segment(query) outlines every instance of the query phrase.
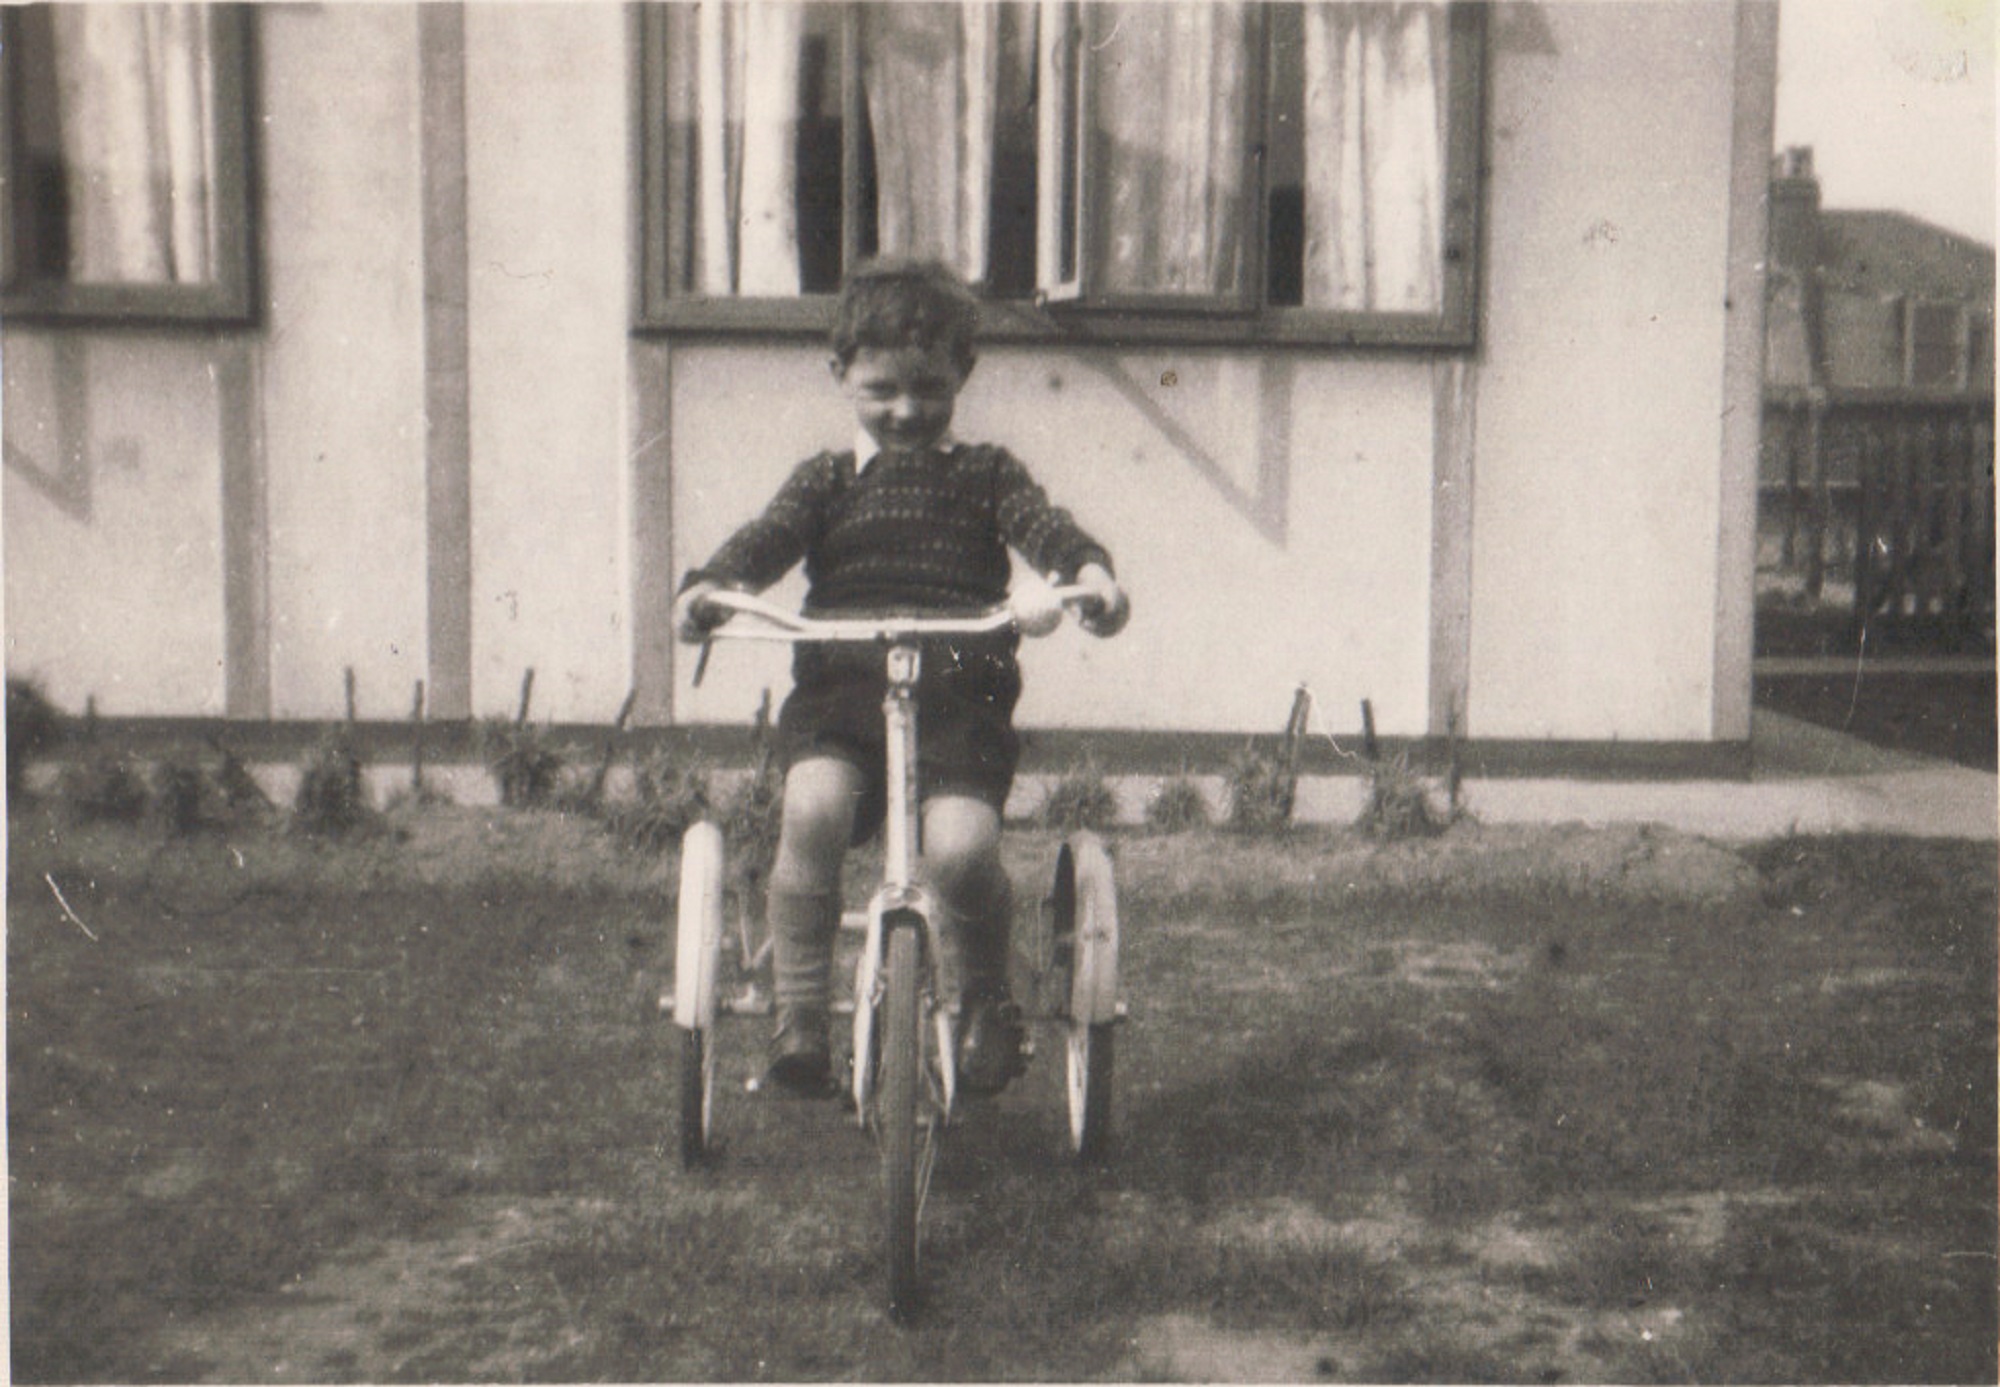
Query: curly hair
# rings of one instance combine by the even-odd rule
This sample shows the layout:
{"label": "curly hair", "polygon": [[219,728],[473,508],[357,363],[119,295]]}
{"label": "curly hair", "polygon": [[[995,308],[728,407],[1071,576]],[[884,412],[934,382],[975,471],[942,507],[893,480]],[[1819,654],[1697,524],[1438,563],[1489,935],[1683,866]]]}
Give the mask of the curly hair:
{"label": "curly hair", "polygon": [[945,350],[963,373],[970,370],[975,358],[973,344],[978,322],[978,300],[959,275],[942,261],[881,258],[862,263],[849,272],[839,300],[830,341],[835,358],[845,367],[859,350],[911,347]]}

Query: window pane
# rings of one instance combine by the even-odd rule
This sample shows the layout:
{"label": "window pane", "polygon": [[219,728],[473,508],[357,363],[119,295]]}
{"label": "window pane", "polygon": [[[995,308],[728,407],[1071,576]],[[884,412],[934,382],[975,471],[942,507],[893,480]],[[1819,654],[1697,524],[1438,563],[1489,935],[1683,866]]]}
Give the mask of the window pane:
{"label": "window pane", "polygon": [[14,269],[21,280],[63,280],[76,285],[207,285],[219,275],[214,12],[206,6],[157,4],[37,6],[22,13],[9,72],[17,83],[13,157],[22,175],[15,226]]}
{"label": "window pane", "polygon": [[1968,343],[1967,387],[1975,390],[1992,388],[1994,382],[1994,321],[1991,311],[1974,310],[1969,314]]}
{"label": "window pane", "polygon": [[1086,226],[1087,265],[1093,291],[1116,295],[1178,294],[1240,298],[1248,286],[1251,258],[1246,249],[1252,214],[1248,129],[1253,62],[1248,5],[1225,0],[1165,3],[1138,2],[1087,6],[1091,124],[1084,176],[1098,205]]}
{"label": "window pane", "polygon": [[1956,306],[1948,304],[1917,304],[1911,310],[1911,385],[1928,387],[1952,386],[1957,383],[1960,352],[1960,317]]}
{"label": "window pane", "polygon": [[664,177],[667,293],[680,295],[781,297],[834,291],[841,277],[843,256],[883,253],[938,257],[995,292],[1025,292],[1033,286],[1035,130],[1034,9],[1025,4],[871,3],[848,8],[799,0],[665,6]]}
{"label": "window pane", "polygon": [[1444,4],[1334,3],[1274,6],[1271,15],[1270,119],[1267,163],[1268,289],[1271,303],[1341,311],[1438,312],[1443,301],[1442,246],[1449,44]]}
{"label": "window pane", "polygon": [[667,6],[665,179],[668,290],[675,294],[781,296],[827,290],[839,280],[842,224],[839,16],[835,8],[789,0],[752,5],[712,3]]}

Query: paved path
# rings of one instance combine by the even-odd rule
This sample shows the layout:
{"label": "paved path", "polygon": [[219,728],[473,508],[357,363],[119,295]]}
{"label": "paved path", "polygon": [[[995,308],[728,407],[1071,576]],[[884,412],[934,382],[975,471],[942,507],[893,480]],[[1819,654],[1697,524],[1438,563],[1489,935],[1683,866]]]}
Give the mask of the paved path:
{"label": "paved path", "polygon": [[1753,713],[1752,776],[1746,781],[1634,781],[1496,780],[1467,782],[1465,799],[1472,812],[1485,822],[1656,822],[1718,839],[1751,839],[1798,833],[1883,832],[1904,835],[2000,841],[2000,775],[1927,757],[1881,750],[1842,734],[1761,709]]}
{"label": "paved path", "polygon": [[[1467,808],[1483,823],[1656,823],[1716,839],[1747,840],[1787,835],[1861,832],[2000,841],[2000,775],[1925,756],[1880,749],[1847,735],[1759,708],[1752,721],[1752,775],[1746,780],[1620,780],[1545,778],[1469,779],[1462,788]],[[1354,823],[1365,806],[1369,785],[1361,776],[1308,777],[1299,784],[1294,817],[1303,823]],[[1160,778],[1131,776],[1115,783],[1123,820],[1140,823]],[[1009,807],[1010,814],[1031,815],[1041,803],[1049,777],[1023,776]],[[1197,777],[1215,812],[1225,804],[1222,777]]]}

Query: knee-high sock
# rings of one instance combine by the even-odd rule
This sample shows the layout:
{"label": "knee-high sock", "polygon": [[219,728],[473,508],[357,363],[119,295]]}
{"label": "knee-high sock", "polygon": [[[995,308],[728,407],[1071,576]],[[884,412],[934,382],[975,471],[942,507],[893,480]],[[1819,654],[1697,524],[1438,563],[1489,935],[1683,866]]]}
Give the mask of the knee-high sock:
{"label": "knee-high sock", "polygon": [[958,931],[964,993],[969,997],[993,996],[1004,990],[1008,981],[1013,903],[1011,884],[1005,873],[996,871],[967,909],[953,907],[950,912]]}
{"label": "knee-high sock", "polygon": [[775,999],[781,1007],[802,1005],[824,1008],[828,1002],[833,942],[838,926],[840,900],[837,892],[804,892],[773,889],[768,892],[767,921],[772,940]]}

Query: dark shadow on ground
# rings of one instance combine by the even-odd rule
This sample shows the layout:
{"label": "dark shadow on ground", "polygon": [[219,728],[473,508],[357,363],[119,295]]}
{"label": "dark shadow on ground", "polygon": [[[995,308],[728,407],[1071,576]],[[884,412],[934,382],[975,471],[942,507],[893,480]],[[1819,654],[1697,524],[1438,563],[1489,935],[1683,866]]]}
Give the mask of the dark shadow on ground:
{"label": "dark shadow on ground", "polygon": [[1863,662],[1840,673],[1758,674],[1754,680],[1755,706],[1849,734],[1881,748],[1936,757],[1969,767],[1992,770],[2000,760],[1996,731],[1996,678],[1992,666],[1980,671],[1909,672],[1898,670],[1872,670]]}

